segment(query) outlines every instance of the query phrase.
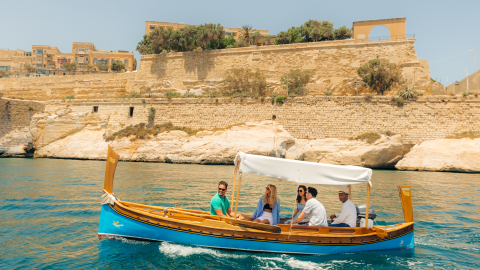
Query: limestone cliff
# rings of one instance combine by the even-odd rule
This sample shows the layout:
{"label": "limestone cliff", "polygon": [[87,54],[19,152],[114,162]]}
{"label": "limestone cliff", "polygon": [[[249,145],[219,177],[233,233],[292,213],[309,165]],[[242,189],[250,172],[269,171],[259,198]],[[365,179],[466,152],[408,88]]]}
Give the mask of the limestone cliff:
{"label": "limestone cliff", "polygon": [[465,172],[480,172],[480,139],[471,139],[465,138],[463,139],[446,139],[427,141],[413,147],[409,153],[396,165],[396,168],[400,170],[436,171]]}

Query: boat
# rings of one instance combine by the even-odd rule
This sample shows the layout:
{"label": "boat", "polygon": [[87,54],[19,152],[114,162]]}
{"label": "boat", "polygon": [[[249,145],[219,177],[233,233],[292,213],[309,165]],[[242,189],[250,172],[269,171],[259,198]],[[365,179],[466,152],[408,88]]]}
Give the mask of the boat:
{"label": "boat", "polygon": [[325,164],[254,155],[239,152],[235,158],[234,181],[232,195],[233,210],[236,218],[241,189],[242,173],[257,174],[294,182],[299,184],[345,186],[351,190],[352,185],[365,185],[367,189],[366,208],[364,219],[367,221],[363,227],[320,227],[286,224],[271,225],[256,223],[249,221],[211,215],[209,211],[194,210],[175,207],[153,206],[119,200],[113,193],[113,180],[119,157],[109,146],[98,233],[99,239],[131,239],[145,241],[163,241],[219,249],[288,254],[326,254],[360,252],[375,250],[398,249],[409,249],[414,247],[414,226],[410,185],[403,185],[398,187],[404,215],[404,222],[386,226],[369,226],[371,178],[372,170],[368,168]]}

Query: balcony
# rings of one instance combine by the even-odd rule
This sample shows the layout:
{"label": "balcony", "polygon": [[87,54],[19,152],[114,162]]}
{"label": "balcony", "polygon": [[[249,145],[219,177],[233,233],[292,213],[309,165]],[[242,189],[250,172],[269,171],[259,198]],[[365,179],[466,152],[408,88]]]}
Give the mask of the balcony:
{"label": "balcony", "polygon": [[88,53],[84,51],[77,51],[79,52],[75,52],[75,54],[82,55],[88,55]]}

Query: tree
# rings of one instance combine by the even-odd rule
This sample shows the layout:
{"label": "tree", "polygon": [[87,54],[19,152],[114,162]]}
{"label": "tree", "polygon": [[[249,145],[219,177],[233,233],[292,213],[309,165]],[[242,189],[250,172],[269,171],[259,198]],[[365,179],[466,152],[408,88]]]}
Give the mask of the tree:
{"label": "tree", "polygon": [[342,40],[347,39],[352,37],[352,33],[351,29],[347,28],[346,26],[342,26],[342,27],[335,29],[334,34],[335,41],[336,40]]}
{"label": "tree", "polygon": [[111,69],[117,71],[121,71],[119,70],[125,69],[125,64],[119,61],[112,61]]}
{"label": "tree", "polygon": [[358,68],[357,72],[358,74],[366,84],[379,94],[382,94],[393,86],[399,82],[400,76],[400,72],[399,72],[396,64],[390,62],[386,59],[374,59]]}
{"label": "tree", "polygon": [[27,71],[29,73],[36,73],[37,69],[33,66],[28,63],[26,63],[25,62],[24,67]]}
{"label": "tree", "polygon": [[2,70],[0,70],[0,78],[3,78],[7,76],[8,74],[6,71]]}
{"label": "tree", "polygon": [[89,71],[94,67],[91,65],[87,65],[84,67],[88,70],[86,71]]}
{"label": "tree", "polygon": [[305,91],[307,89],[303,89],[308,83],[313,76],[314,72],[311,70],[306,70],[294,69],[289,71],[288,76],[288,83],[287,80],[287,76],[282,76],[280,80],[283,85],[283,88],[287,88],[288,85],[289,94],[301,96],[301,95],[305,95],[308,91],[309,90]]}
{"label": "tree", "polygon": [[62,65],[67,72],[75,72],[77,68],[77,63],[65,63]]}
{"label": "tree", "polygon": [[109,68],[109,66],[104,64],[102,63],[104,62],[97,62],[97,68],[100,70],[108,70]]}
{"label": "tree", "polygon": [[250,43],[250,36],[252,33],[252,25],[244,25],[241,27],[242,29],[240,33],[240,38],[244,40],[245,42]]}
{"label": "tree", "polygon": [[224,95],[229,96],[241,95],[242,96],[264,96],[267,88],[266,78],[262,72],[257,69],[254,73],[252,70],[245,68],[233,68],[235,69],[228,70],[225,74],[223,83],[225,88],[223,92]]}

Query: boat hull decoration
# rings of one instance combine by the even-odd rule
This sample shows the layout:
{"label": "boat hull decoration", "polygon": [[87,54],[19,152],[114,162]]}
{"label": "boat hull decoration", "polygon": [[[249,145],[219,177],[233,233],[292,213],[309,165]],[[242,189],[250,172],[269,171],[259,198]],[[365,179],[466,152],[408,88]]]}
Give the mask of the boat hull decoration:
{"label": "boat hull decoration", "polygon": [[261,252],[293,254],[327,254],[357,252],[373,250],[396,249],[401,248],[408,249],[414,247],[414,242],[413,223],[398,230],[396,235],[390,236],[386,238],[380,238],[372,237],[361,242],[355,241],[347,236],[341,238],[340,243],[332,243],[332,241],[321,241],[313,242],[315,238],[312,236],[312,242],[309,240],[300,242],[293,238],[289,240],[284,237],[278,237],[283,239],[276,240],[271,238],[279,234],[270,234],[270,238],[264,237],[264,239],[243,233],[229,235],[219,234],[208,230],[196,231],[188,227],[174,226],[176,224],[152,222],[147,219],[142,219],[121,211],[114,206],[107,204],[102,205],[98,235],[100,239],[121,237],[141,240],[154,241],[161,241],[215,248]]}

